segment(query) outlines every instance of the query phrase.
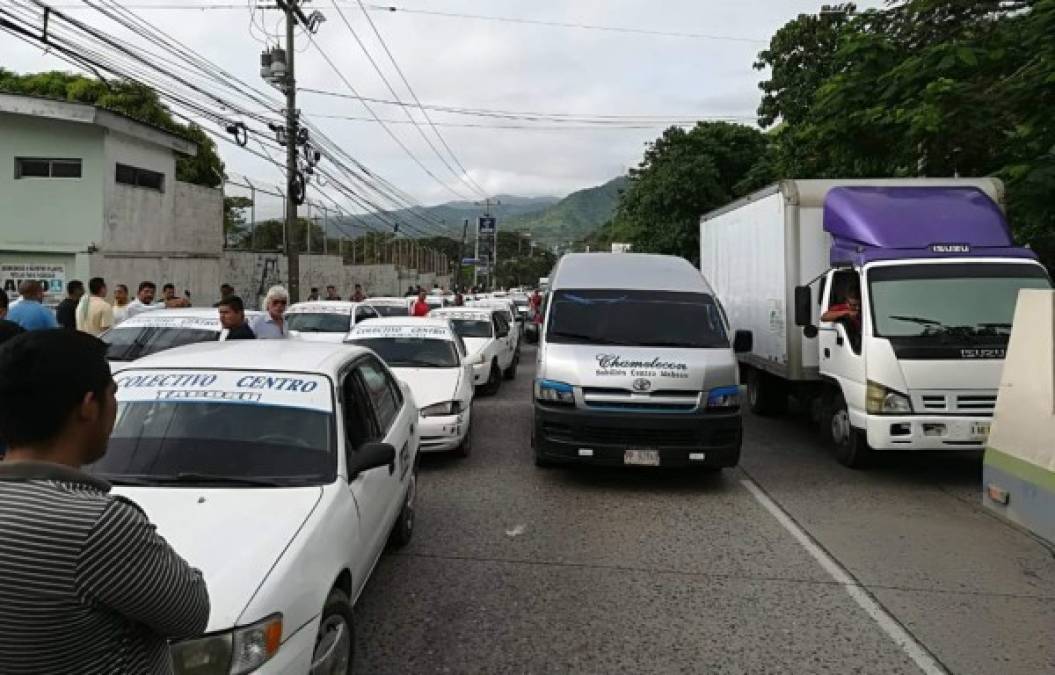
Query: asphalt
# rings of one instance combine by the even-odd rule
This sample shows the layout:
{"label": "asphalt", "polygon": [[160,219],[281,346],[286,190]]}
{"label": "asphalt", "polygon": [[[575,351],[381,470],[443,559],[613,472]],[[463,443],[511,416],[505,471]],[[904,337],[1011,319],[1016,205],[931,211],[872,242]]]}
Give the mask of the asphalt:
{"label": "asphalt", "polygon": [[911,647],[899,643],[759,500],[746,483],[753,484],[851,579],[850,583],[894,623],[941,673],[1055,674],[1055,550],[985,512],[979,504],[980,458],[968,455],[888,456],[866,473],[838,466],[802,419],[747,417],[741,467],[712,475],[647,470],[538,469],[530,450],[532,350],[527,348],[517,380],[505,383],[497,397],[477,399],[473,424],[474,450],[469,459],[426,455],[420,470],[417,530],[408,547],[384,554],[356,607],[356,673],[922,673]]}

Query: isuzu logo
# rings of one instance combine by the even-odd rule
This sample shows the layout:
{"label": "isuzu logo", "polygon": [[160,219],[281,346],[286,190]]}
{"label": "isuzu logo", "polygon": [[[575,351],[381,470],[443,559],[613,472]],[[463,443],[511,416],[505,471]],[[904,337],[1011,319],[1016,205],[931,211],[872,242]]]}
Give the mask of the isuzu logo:
{"label": "isuzu logo", "polygon": [[646,392],[650,390],[652,385],[651,381],[647,379],[643,378],[637,378],[632,383],[632,389],[637,392]]}
{"label": "isuzu logo", "polygon": [[971,247],[966,244],[935,244],[931,246],[931,250],[936,253],[970,253]]}

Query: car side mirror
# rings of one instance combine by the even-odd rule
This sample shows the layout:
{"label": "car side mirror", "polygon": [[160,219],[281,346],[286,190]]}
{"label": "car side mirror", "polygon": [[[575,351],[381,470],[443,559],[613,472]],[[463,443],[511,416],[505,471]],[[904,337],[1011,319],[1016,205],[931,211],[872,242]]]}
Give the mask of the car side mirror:
{"label": "car side mirror", "polygon": [[497,333],[497,337],[502,338],[507,337],[509,334],[509,329],[507,328],[501,328]]}
{"label": "car side mirror", "polygon": [[817,326],[813,325],[808,325],[803,327],[803,336],[808,339],[813,339],[818,335],[819,331]]}
{"label": "car side mirror", "polygon": [[748,330],[736,330],[734,334],[733,345],[734,353],[746,353],[752,351],[753,347],[753,333]]}
{"label": "car side mirror", "polygon": [[353,453],[351,457],[352,461],[349,470],[349,480],[353,479],[363,472],[388,465],[393,472],[396,453],[392,445],[380,442],[366,443]]}
{"label": "car side mirror", "polygon": [[796,286],[794,290],[794,319],[796,325],[802,327],[809,326],[812,321],[812,296],[810,286]]}

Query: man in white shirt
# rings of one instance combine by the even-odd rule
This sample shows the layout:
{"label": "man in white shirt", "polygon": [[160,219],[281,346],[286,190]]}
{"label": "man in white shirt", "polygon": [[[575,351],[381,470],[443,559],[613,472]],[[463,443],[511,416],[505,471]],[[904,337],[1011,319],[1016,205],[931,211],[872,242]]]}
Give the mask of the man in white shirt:
{"label": "man in white shirt", "polygon": [[288,332],[284,318],[284,314],[289,301],[288,293],[283,286],[272,286],[268,291],[265,300],[265,313],[255,319],[250,326],[257,339],[284,339],[288,337]]}
{"label": "man in white shirt", "polygon": [[115,287],[114,294],[113,317],[114,325],[117,325],[127,317],[129,302],[128,287],[124,284],[119,284]]}
{"label": "man in white shirt", "polygon": [[94,277],[89,280],[89,295],[82,296],[77,309],[76,321],[78,330],[96,337],[113,326],[113,311],[111,305],[106,301],[107,289],[104,279],[100,277]]}
{"label": "man in white shirt", "polygon": [[163,302],[154,302],[155,293],[157,288],[155,283],[148,281],[142,281],[139,286],[136,299],[128,304],[125,314],[125,319],[130,318],[142,312],[166,307]]}

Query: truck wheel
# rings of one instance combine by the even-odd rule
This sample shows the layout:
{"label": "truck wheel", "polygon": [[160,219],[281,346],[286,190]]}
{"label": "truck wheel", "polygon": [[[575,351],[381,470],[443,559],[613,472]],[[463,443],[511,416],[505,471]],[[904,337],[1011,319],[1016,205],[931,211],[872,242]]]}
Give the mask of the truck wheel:
{"label": "truck wheel", "polygon": [[501,386],[502,378],[502,374],[497,362],[495,361],[492,363],[487,383],[482,388],[482,393],[488,396],[493,396],[497,394]]}
{"label": "truck wheel", "polygon": [[519,352],[514,357],[513,361],[508,369],[503,372],[503,377],[507,380],[511,380],[515,379],[520,358]]}
{"label": "truck wheel", "polygon": [[342,590],[334,588],[330,593],[325,603],[312,657],[311,673],[323,673],[337,675],[349,675],[352,671],[354,652],[354,640],[353,619],[350,601]]}
{"label": "truck wheel", "polygon": [[787,408],[787,392],[783,382],[776,378],[756,368],[750,368],[747,377],[747,393],[750,410],[754,413],[761,416],[776,416],[784,413]]}
{"label": "truck wheel", "polygon": [[839,393],[834,396],[830,413],[826,420],[831,440],[835,448],[835,453],[837,461],[847,467],[857,469],[865,468],[869,462],[872,452],[867,443],[867,436],[865,432],[852,426],[844,397]]}

